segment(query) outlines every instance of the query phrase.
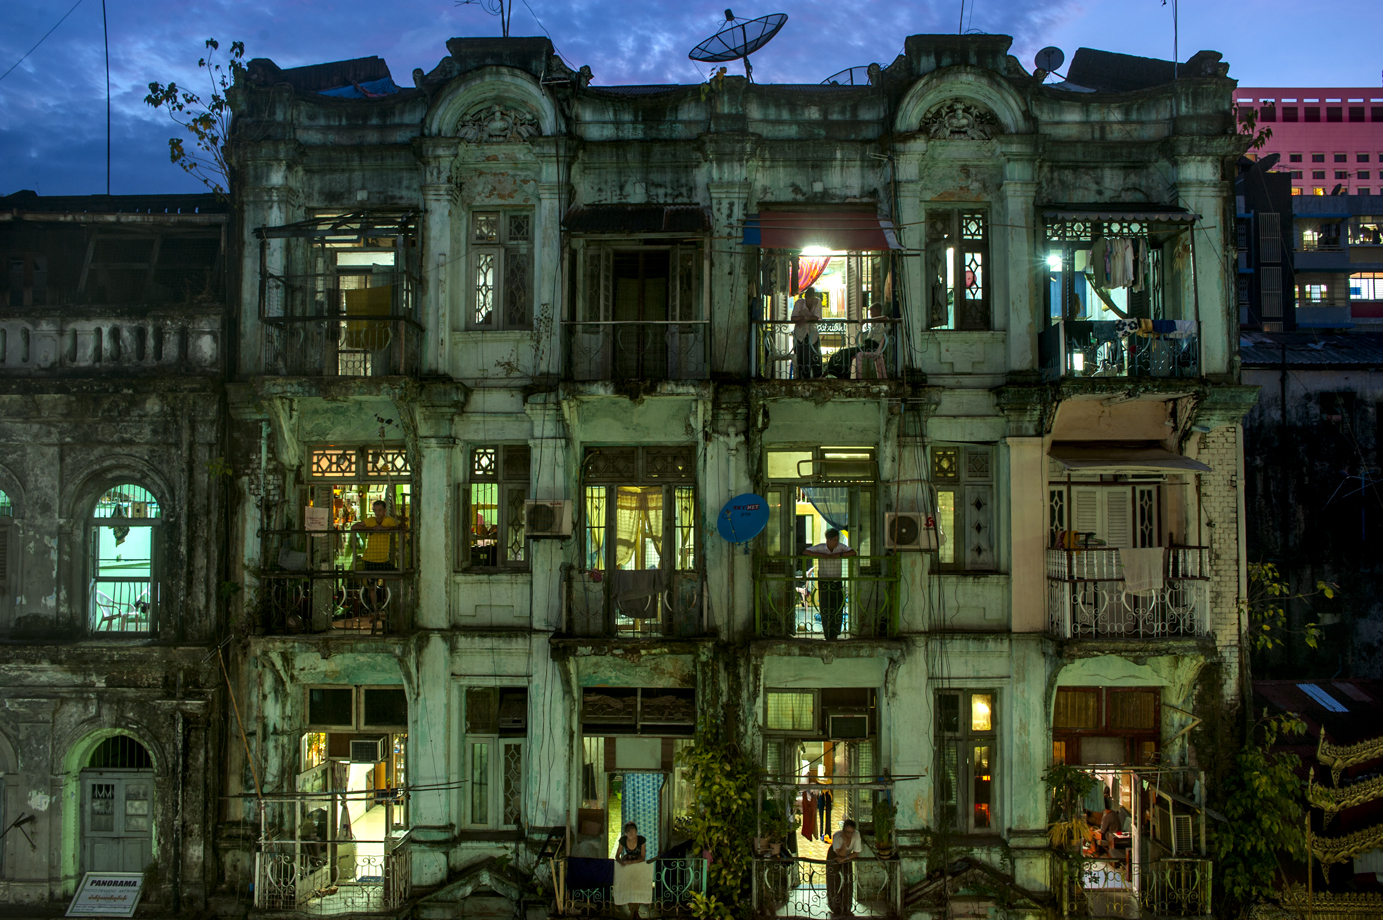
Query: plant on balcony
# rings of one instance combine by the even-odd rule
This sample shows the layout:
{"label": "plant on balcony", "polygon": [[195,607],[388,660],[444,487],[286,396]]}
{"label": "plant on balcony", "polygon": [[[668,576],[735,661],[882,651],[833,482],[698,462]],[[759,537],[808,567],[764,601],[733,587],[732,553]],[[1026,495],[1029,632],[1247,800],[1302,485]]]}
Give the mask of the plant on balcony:
{"label": "plant on balcony", "polygon": [[1215,916],[1232,917],[1246,913],[1255,903],[1275,893],[1274,878],[1282,870],[1282,856],[1304,861],[1307,852],[1303,825],[1302,782],[1295,772],[1301,760],[1291,753],[1271,753],[1271,749],[1280,736],[1304,733],[1306,725],[1291,714],[1270,718],[1265,710],[1262,718],[1250,729],[1250,740],[1235,754],[1228,775],[1218,784],[1215,804],[1228,820],[1214,824],[1208,846],[1215,861]]}
{"label": "plant on balcony", "polygon": [[690,813],[687,824],[695,846],[709,857],[706,898],[694,897],[692,912],[700,920],[728,920],[731,916],[748,918],[752,908],[750,885],[756,824],[755,797],[764,772],[729,739],[721,723],[703,720],[692,743],[678,753],[679,764],[684,768],[691,791]]}
{"label": "plant on balcony", "polygon": [[892,801],[886,798],[881,797],[874,802],[872,813],[875,841],[875,848],[880,856],[887,858],[892,854],[895,844],[895,838],[897,807]]}
{"label": "plant on balcony", "polygon": [[778,797],[764,798],[758,821],[759,839],[760,843],[756,848],[760,852],[767,850],[776,856],[780,853],[782,844],[789,839],[797,826],[794,817]]}
{"label": "plant on balcony", "polygon": [[1051,822],[1048,827],[1048,838],[1052,847],[1061,857],[1058,865],[1053,867],[1053,877],[1067,890],[1077,888],[1083,868],[1083,851],[1093,840],[1093,831],[1086,819],[1083,805],[1087,796],[1096,788],[1097,781],[1093,775],[1076,767],[1060,764],[1049,767],[1042,777],[1051,793]]}

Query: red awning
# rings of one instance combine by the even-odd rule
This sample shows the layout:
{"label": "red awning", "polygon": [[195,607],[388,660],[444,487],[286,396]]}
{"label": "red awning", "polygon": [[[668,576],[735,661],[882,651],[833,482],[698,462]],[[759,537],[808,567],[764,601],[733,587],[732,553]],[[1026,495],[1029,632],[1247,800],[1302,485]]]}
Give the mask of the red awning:
{"label": "red awning", "polygon": [[881,219],[872,211],[781,211],[773,210],[751,215],[745,225],[744,243],[767,248],[799,250],[817,248],[833,252],[891,250],[900,248],[891,222]]}

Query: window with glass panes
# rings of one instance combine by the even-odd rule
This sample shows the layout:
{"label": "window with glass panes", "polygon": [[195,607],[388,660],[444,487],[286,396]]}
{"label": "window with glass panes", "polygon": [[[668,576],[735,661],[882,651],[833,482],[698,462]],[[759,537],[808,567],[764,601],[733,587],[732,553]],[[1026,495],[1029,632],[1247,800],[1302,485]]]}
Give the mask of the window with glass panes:
{"label": "window with glass panes", "polygon": [[928,326],[933,329],[986,330],[991,329],[991,304],[990,289],[992,274],[989,258],[988,222],[986,212],[979,210],[937,208],[928,210],[926,222],[926,271],[928,314]]}
{"label": "window with glass panes", "polygon": [[1160,689],[1150,688],[1061,687],[1056,692],[1052,715],[1053,764],[1118,765],[1152,765],[1157,762],[1160,739]]}
{"label": "window with glass panes", "polygon": [[936,699],[937,802],[939,827],[961,833],[995,833],[999,826],[996,813],[998,756],[997,695],[991,690],[945,690],[938,693]]}
{"label": "window with glass panes", "polygon": [[[1109,483],[1094,481],[1071,481],[1052,484],[1049,489],[1049,547],[1103,546],[1119,548],[1155,547],[1159,545],[1161,500],[1161,486],[1155,483],[1141,484]],[[1071,538],[1063,543],[1062,533],[1071,533]]]}
{"label": "window with glass panes", "polygon": [[126,483],[109,488],[96,502],[90,523],[88,603],[89,614],[88,627],[92,633],[149,633],[155,631],[158,594],[157,570],[160,506],[153,494],[140,485]]}
{"label": "window with glass panes", "polygon": [[587,449],[582,514],[584,563],[587,571],[602,571],[611,585],[607,598],[617,634],[654,635],[693,628],[700,607],[698,531],[694,449],[681,447],[604,447]]}
{"label": "window with glass panes", "polygon": [[[880,775],[876,713],[877,693],[873,688],[832,688],[815,690],[769,689],[765,691],[764,732],[764,769],[770,778],[803,781],[814,775],[822,785],[834,785],[833,828],[848,818],[863,822],[871,821],[875,791],[848,787],[850,783],[873,783]],[[798,806],[800,790],[796,790],[784,800],[790,811]]]}
{"label": "window with glass panes", "polygon": [[[1164,280],[1164,250],[1174,245],[1185,225],[1173,222],[1133,220],[1105,220],[1082,215],[1048,218],[1046,227],[1045,290],[1048,324],[1094,321],[1112,321],[1131,318],[1156,320],[1178,318],[1177,304],[1167,304]],[[1133,250],[1134,277],[1127,287],[1105,288],[1096,283],[1096,263],[1100,252],[1114,243],[1121,245],[1128,240]]]}
{"label": "window with glass panes", "polygon": [[531,210],[472,211],[470,236],[470,305],[467,327],[476,330],[531,329],[534,279],[533,218]]}
{"label": "window with glass panes", "polygon": [[[411,467],[404,447],[395,443],[375,446],[321,446],[310,449],[306,469],[308,503],[315,517],[310,521],[305,513],[298,532],[299,521],[288,519],[283,522],[285,529],[267,534],[266,559],[272,565],[286,565],[292,553],[307,555],[295,568],[304,564],[316,569],[355,569],[359,560],[391,563],[394,570],[404,571],[412,569],[411,512]],[[377,520],[374,506],[376,501],[384,501],[384,517]],[[385,529],[381,532],[368,533],[356,528]]]}
{"label": "window with glass panes", "polygon": [[825,541],[825,530],[833,528],[841,531],[840,539],[856,551],[860,557],[870,557],[875,544],[877,469],[875,449],[871,447],[831,447],[782,445],[765,450],[766,497],[769,505],[769,519],[762,538],[767,555],[800,556],[808,547]]}
{"label": "window with glass panes", "polygon": [[463,793],[466,824],[475,827],[515,827],[523,823],[523,794],[527,724],[527,690],[523,688],[470,688],[465,695],[465,733],[463,743],[463,764],[467,781]]}
{"label": "window with glass panes", "polygon": [[946,569],[973,571],[991,571],[995,568],[994,511],[994,450],[988,445],[952,445],[931,448],[931,479],[936,495],[936,522],[942,538],[938,553],[939,564]]}
{"label": "window with glass panes", "polygon": [[524,509],[530,488],[530,448],[526,445],[496,445],[473,448],[470,454],[469,482],[462,488],[462,514],[458,517],[466,530],[461,541],[463,568],[495,569],[524,567],[528,564]]}

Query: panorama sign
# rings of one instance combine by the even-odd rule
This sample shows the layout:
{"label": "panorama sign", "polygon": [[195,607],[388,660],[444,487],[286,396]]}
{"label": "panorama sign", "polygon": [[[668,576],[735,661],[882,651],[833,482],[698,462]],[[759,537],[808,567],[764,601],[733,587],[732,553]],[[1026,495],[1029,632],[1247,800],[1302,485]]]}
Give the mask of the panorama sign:
{"label": "panorama sign", "polygon": [[142,873],[111,873],[87,872],[84,877],[66,913],[66,917],[132,917],[140,899],[144,877]]}

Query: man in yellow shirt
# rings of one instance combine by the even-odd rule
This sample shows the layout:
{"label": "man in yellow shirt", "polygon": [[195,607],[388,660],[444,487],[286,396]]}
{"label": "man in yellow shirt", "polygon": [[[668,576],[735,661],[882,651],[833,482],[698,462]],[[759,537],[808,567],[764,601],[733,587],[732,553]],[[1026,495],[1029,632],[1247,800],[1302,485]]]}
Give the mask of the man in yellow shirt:
{"label": "man in yellow shirt", "polygon": [[[372,505],[373,517],[357,522],[351,529],[356,532],[368,532],[362,558],[365,571],[394,571],[398,568],[394,554],[394,532],[399,529],[399,521],[387,513],[387,503],[377,499]],[[371,610],[379,610],[376,593],[378,581],[372,577],[367,583],[369,596],[368,604]]]}

